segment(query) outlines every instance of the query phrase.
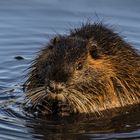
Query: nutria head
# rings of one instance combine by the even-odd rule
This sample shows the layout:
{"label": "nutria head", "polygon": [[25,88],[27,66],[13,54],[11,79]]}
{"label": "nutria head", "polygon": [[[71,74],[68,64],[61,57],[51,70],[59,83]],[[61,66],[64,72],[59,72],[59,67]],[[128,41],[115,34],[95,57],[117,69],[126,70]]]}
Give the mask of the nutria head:
{"label": "nutria head", "polygon": [[57,36],[48,43],[47,47],[43,49],[34,61],[31,67],[31,72],[30,70],[29,76],[25,84],[27,92],[26,97],[26,105],[30,104],[30,110],[35,111],[39,113],[44,115],[49,114],[59,114],[63,115],[65,113],[69,114],[78,113],[96,113],[100,114],[102,110],[114,109],[132,104],[138,104],[140,101],[140,57],[137,51],[128,44],[119,36],[111,30],[107,28],[101,24],[87,24],[78,29],[73,30],[70,35],[64,36]]}

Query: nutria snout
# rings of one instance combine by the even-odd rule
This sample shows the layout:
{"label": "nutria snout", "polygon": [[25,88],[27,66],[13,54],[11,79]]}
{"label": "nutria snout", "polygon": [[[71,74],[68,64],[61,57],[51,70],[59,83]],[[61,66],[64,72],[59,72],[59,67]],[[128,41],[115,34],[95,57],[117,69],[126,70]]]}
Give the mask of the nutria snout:
{"label": "nutria snout", "polygon": [[114,109],[118,108],[122,108],[129,105],[140,104],[140,59],[139,52],[126,42],[116,33],[115,33],[104,25],[100,23],[95,23],[93,24],[88,24],[84,25],[80,28],[75,29],[71,31],[69,35],[59,35],[50,40],[48,44],[40,53],[31,65],[31,69],[27,80],[25,84],[26,88],[26,97],[25,102],[27,106],[28,110],[35,112],[42,115],[58,114],[59,115],[67,115],[79,113],[83,113],[87,114],[94,113],[100,114],[104,110]]}

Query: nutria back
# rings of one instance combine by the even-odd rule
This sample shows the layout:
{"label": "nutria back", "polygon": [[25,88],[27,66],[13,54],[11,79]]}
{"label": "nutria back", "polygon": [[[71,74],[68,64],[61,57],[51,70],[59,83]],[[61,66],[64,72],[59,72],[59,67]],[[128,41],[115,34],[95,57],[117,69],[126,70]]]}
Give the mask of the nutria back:
{"label": "nutria back", "polygon": [[96,23],[92,24],[88,24],[84,25],[80,28],[72,29],[69,34],[64,36],[59,35],[50,40],[48,44],[39,54],[36,58],[31,66],[29,75],[27,80],[25,84],[26,88],[26,95],[25,102],[29,112],[37,112],[37,114],[45,115],[55,114],[63,116],[74,114],[92,114],[90,113],[101,115],[103,111],[107,111],[111,109],[115,110],[124,108],[128,106],[140,104],[140,56],[138,51],[134,49],[131,45],[126,42],[116,33],[104,25],[100,23]]}

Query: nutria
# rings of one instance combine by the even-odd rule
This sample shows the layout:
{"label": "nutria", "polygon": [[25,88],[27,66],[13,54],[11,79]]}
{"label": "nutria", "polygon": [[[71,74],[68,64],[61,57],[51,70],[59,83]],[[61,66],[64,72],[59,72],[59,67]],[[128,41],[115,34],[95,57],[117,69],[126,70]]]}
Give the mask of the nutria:
{"label": "nutria", "polygon": [[121,108],[132,105],[136,105],[140,103],[140,56],[138,51],[125,41],[116,33],[111,29],[101,23],[96,23],[92,24],[88,23],[79,28],[70,31],[69,35],[58,35],[51,39],[47,46],[42,50],[34,61],[30,68],[31,69],[26,82],[25,81],[26,89],[26,97],[25,102],[28,109],[29,110],[45,116],[51,114],[55,114],[63,116],[74,114],[89,114],[93,113],[101,115],[103,110],[108,111],[111,109],[117,110],[117,108]]}

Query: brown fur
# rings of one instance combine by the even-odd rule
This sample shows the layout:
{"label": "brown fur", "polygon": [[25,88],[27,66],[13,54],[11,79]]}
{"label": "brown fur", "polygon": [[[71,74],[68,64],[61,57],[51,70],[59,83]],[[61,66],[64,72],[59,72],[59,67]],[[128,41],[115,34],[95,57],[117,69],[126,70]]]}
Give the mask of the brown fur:
{"label": "brown fur", "polygon": [[25,83],[27,91],[25,100],[27,107],[30,111],[37,112],[42,115],[51,114],[68,115],[78,113],[83,113],[88,114],[93,113],[101,115],[102,111],[112,109],[122,108],[131,105],[140,104],[140,59],[139,52],[133,48],[127,43],[116,33],[101,24],[87,24],[78,29],[72,30],[70,35],[64,36],[58,36],[51,40],[47,47],[43,49],[34,62],[31,67],[31,71],[29,74],[28,80]]}

